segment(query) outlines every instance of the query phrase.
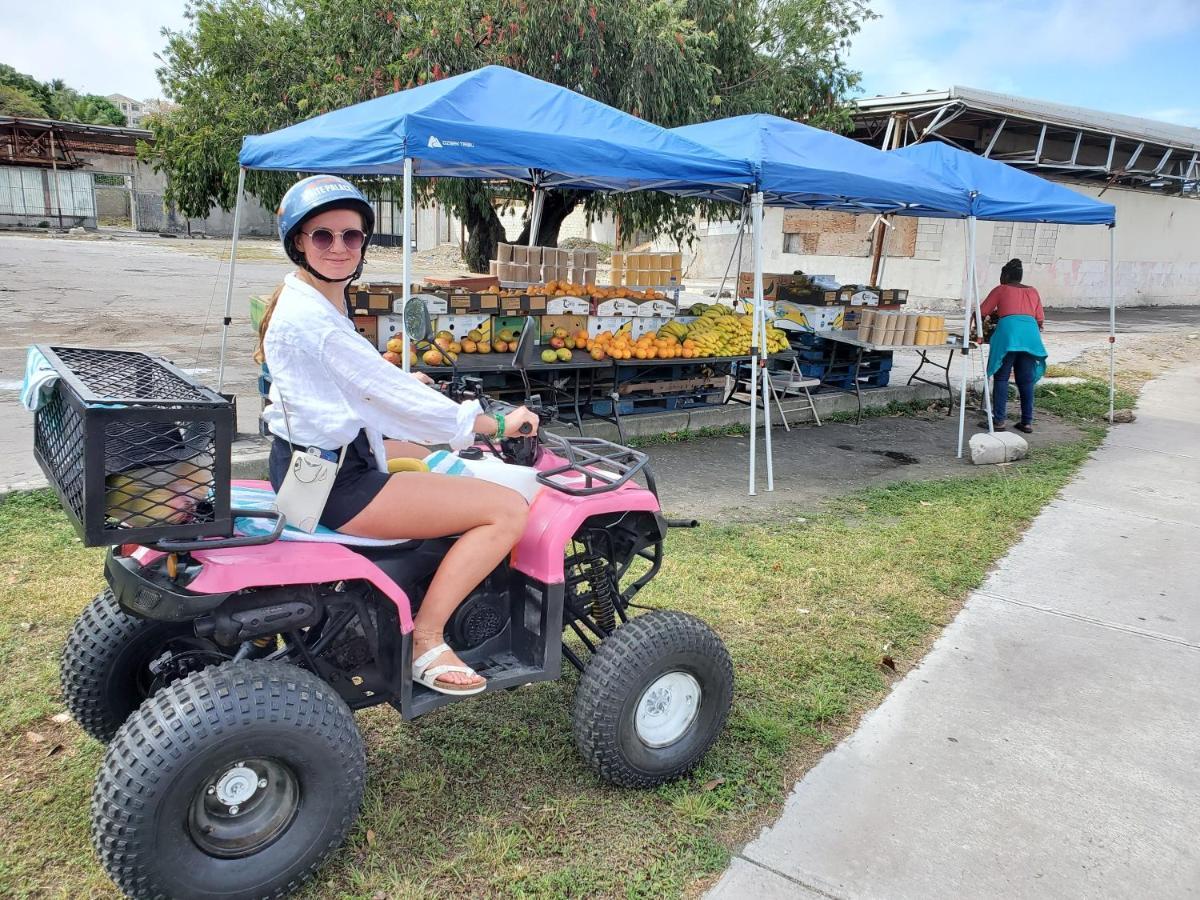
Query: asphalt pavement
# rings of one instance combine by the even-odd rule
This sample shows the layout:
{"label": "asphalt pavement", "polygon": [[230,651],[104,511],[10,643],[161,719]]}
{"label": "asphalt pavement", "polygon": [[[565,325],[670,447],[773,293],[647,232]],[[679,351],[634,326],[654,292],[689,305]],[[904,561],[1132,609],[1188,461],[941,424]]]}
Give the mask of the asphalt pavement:
{"label": "asphalt pavement", "polygon": [[1137,423],[1116,427],[1070,485],[1038,517],[921,661],[843,743],[823,758],[795,787],[779,821],[746,846],[709,896],[710,900],[797,898],[1194,898],[1200,895],[1200,750],[1197,686],[1200,682],[1200,552],[1200,368],[1191,367],[1148,383],[1137,406]]}

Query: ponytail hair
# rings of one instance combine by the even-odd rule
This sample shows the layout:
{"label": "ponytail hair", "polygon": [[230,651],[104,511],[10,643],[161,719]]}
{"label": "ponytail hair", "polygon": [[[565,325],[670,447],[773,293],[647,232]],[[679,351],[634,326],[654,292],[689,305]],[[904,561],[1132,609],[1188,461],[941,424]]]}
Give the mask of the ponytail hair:
{"label": "ponytail hair", "polygon": [[259,327],[259,339],[253,357],[255,361],[261,364],[265,364],[265,338],[269,324],[279,298],[285,286],[281,283],[274,291],[268,300]]}

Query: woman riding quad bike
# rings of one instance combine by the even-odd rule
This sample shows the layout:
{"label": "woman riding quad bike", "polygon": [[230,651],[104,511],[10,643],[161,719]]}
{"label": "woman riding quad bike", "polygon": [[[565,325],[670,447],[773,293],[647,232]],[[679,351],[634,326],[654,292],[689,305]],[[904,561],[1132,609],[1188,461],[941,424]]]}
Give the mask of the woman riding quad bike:
{"label": "woman riding quad bike", "polygon": [[[359,813],[366,767],[364,747],[351,710],[389,703],[407,720],[470,695],[561,678],[563,658],[581,672],[571,719],[575,742],[584,760],[605,780],[627,787],[652,787],[690,772],[716,740],[731,708],[733,666],[720,638],[702,621],[681,612],[657,610],[631,616],[632,599],[660,570],[666,528],[645,454],[595,438],[563,438],[544,430],[555,412],[534,398],[517,409],[490,401],[478,387],[456,377],[443,394],[383,361],[344,317],[345,286],[357,275],[374,220],[360,194],[344,181],[323,177],[301,181],[285,198],[280,220],[286,248],[303,270],[287,279],[264,323],[264,346],[276,387],[266,419],[276,437],[271,482],[233,482],[236,530],[227,536],[112,547],[104,568],[109,587],[82,612],[63,651],[62,680],[67,707],[84,730],[109,745],[93,792],[93,841],[110,876],[130,897],[279,897],[306,881],[342,842]],[[288,527],[272,505],[291,465],[293,446],[303,454],[342,459],[321,524],[312,534]],[[459,449],[436,467],[466,474],[386,473],[387,456],[429,456],[414,442],[443,442]],[[425,310],[418,299],[404,312],[427,333]],[[312,192],[297,215],[288,199],[303,186]],[[533,329],[525,329],[518,361],[532,355]],[[531,485],[523,494],[503,484]]]}

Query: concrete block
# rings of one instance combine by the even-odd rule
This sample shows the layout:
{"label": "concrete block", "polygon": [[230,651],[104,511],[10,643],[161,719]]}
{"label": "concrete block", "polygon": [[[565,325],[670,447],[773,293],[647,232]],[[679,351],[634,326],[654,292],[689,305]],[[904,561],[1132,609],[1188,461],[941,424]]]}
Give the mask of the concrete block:
{"label": "concrete block", "polygon": [[1015,461],[1028,455],[1028,443],[1016,433],[998,432],[994,434],[981,433],[972,436],[969,442],[971,461],[977,465],[984,465]]}

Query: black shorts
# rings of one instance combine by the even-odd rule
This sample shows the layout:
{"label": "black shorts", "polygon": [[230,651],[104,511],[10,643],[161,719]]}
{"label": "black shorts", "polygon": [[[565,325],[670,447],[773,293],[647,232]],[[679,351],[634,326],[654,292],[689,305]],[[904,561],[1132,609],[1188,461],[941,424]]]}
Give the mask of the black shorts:
{"label": "black shorts", "polygon": [[[333,530],[338,530],[365,509],[387,484],[390,476],[378,469],[365,431],[361,431],[348,447],[319,523]],[[293,448],[285,441],[276,437],[272,444],[269,461],[270,481],[274,490],[278,491],[286,475]]]}

